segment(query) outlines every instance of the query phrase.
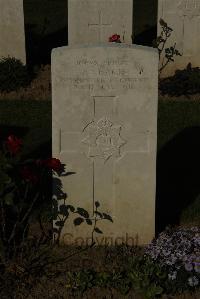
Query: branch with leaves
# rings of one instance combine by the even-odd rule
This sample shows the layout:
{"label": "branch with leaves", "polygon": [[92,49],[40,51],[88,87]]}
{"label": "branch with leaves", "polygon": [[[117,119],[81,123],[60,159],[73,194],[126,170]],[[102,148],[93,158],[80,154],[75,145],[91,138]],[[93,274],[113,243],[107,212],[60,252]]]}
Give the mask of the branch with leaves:
{"label": "branch with leaves", "polygon": [[[163,19],[160,19],[159,23],[162,29],[160,34],[154,42],[153,45],[158,49],[160,65],[159,72],[160,75],[163,70],[170,62],[174,62],[174,57],[177,56],[182,56],[182,55],[176,48],[176,43],[174,43],[174,45],[170,47],[166,48],[166,44],[171,35],[173,31],[174,30],[170,27],[168,25]],[[163,52],[165,52],[164,56],[163,57]]]}

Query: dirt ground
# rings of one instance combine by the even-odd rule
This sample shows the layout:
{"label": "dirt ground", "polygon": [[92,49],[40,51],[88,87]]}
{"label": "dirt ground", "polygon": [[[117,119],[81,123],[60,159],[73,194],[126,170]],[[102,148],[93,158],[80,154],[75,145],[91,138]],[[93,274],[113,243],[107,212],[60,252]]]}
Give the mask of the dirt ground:
{"label": "dirt ground", "polygon": [[[56,299],[75,299],[73,298],[82,299],[132,299],[146,299],[141,294],[137,294],[131,290],[127,295],[123,295],[117,290],[112,288],[108,289],[96,287],[89,289],[82,295],[77,292],[73,292],[67,288],[67,271],[76,271],[82,269],[94,269],[99,271],[103,271],[115,269],[119,269],[126,261],[126,257],[131,254],[131,249],[122,251],[122,248],[118,248],[116,255],[116,249],[92,248],[76,255],[72,258],[68,259],[64,262],[51,268],[49,273],[49,277],[44,277],[34,284],[34,287],[30,290],[24,290],[22,285],[19,285],[17,297],[12,299],[20,299],[24,298],[29,299],[47,299],[51,298]],[[187,294],[185,293],[178,296],[163,296],[162,299],[200,299],[200,292],[193,294]],[[67,257],[75,250],[64,247],[58,248],[57,257]]]}
{"label": "dirt ground", "polygon": [[[111,247],[94,247],[86,249],[61,245],[59,247],[55,247],[54,254],[57,260],[63,260],[59,263],[49,265],[47,274],[41,277],[38,274],[38,280],[34,281],[31,289],[24,288],[23,284],[19,284],[17,290],[16,295],[17,296],[11,299],[20,299],[24,298],[31,299],[47,299],[51,298],[56,299],[70,299],[74,298],[93,299],[144,299],[143,295],[137,294],[136,295],[132,289],[127,295],[121,295],[120,292],[112,288],[108,289],[96,287],[89,289],[82,295],[77,292],[72,292],[67,286],[67,274],[69,271],[92,270],[99,272],[115,271],[117,272],[126,269],[128,258],[134,255],[139,255],[143,253],[143,249],[138,247],[129,247],[125,246]],[[200,299],[200,292],[193,294],[187,294],[185,293],[178,296],[163,296],[162,299]],[[39,228],[37,224],[32,226],[30,232],[30,236],[38,236]],[[5,297],[1,297],[1,299],[10,299]],[[46,226],[45,228],[50,228]]]}

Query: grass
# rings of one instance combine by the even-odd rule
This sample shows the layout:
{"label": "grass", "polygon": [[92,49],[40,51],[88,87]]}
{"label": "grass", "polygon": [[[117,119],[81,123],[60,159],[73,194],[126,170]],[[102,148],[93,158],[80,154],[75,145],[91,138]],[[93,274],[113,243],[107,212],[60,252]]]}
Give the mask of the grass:
{"label": "grass", "polygon": [[[35,152],[34,157],[41,146],[45,146],[45,144],[49,144],[49,149],[47,146],[46,149],[47,153],[51,152],[51,101],[35,101],[31,100],[27,101],[23,100],[19,101],[11,100],[0,100],[0,130],[9,134],[12,133],[16,134],[23,139],[23,143],[26,145],[23,149],[23,155],[29,154]],[[45,147],[42,154],[45,155]]]}
{"label": "grass", "polygon": [[[0,126],[13,126],[25,128],[28,128],[28,133],[23,137],[25,138],[24,143],[28,144],[28,148],[26,151],[34,149],[39,144],[45,143],[46,141],[51,139],[51,101],[29,100],[6,100],[0,100]],[[158,151],[171,139],[185,128],[196,127],[200,126],[200,102],[187,101],[183,101],[159,101],[158,112]]]}
{"label": "grass", "polygon": [[193,127],[200,127],[200,101],[182,101],[180,97],[180,101],[173,101],[167,100],[163,101],[159,101],[158,110],[158,151],[171,139],[178,133],[186,128]]}

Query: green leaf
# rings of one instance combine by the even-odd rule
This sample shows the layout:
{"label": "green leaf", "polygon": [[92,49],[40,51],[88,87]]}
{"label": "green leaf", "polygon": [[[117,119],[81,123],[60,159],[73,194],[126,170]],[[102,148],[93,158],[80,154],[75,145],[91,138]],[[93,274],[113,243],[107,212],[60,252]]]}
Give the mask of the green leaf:
{"label": "green leaf", "polygon": [[9,193],[4,196],[4,201],[6,205],[13,205],[14,204],[13,200],[14,198],[14,194],[13,193]]}
{"label": "green leaf", "polygon": [[75,219],[74,220],[74,225],[77,226],[84,222],[84,219],[80,217],[79,217]]}
{"label": "green leaf", "polygon": [[77,209],[77,213],[81,216],[85,218],[89,218],[89,214],[85,209],[81,208],[78,207]]}
{"label": "green leaf", "polygon": [[158,295],[162,294],[163,290],[164,289],[160,286],[156,286],[155,290],[155,294]]}
{"label": "green leaf", "polygon": [[96,227],[95,229],[94,227],[94,230],[96,233],[103,234],[103,233],[100,229]]}

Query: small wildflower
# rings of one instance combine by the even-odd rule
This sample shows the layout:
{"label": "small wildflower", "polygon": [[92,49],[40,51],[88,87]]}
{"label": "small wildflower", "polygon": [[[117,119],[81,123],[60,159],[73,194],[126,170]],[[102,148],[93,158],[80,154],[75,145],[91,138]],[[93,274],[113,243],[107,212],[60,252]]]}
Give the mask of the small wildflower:
{"label": "small wildflower", "polygon": [[175,271],[173,272],[168,274],[168,279],[171,280],[175,280],[177,276],[177,271]]}
{"label": "small wildflower", "polygon": [[189,286],[194,287],[198,285],[199,281],[197,277],[195,276],[191,277],[190,278],[189,276],[188,281]]}
{"label": "small wildflower", "polygon": [[185,270],[188,271],[192,271],[193,270],[193,266],[192,263],[188,263],[190,262],[186,263],[185,263],[184,267],[185,265]]}

